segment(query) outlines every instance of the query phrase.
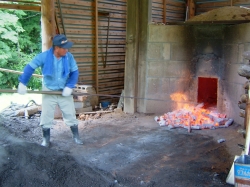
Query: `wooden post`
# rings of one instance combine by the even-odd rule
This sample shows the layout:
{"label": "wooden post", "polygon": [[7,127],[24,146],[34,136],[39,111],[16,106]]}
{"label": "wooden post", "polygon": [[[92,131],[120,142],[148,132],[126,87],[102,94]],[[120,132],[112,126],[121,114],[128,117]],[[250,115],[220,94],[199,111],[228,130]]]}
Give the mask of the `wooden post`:
{"label": "wooden post", "polygon": [[54,36],[55,32],[55,24],[54,7],[54,0],[41,0],[41,16],[42,34],[42,51],[44,51],[50,48],[52,44],[52,37]]}
{"label": "wooden post", "polygon": [[98,95],[99,91],[99,80],[98,73],[99,75],[98,64],[99,64],[98,61],[98,36],[99,38],[98,33],[98,0],[95,0],[95,56],[96,72],[96,92]]}
{"label": "wooden post", "polygon": [[166,23],[166,0],[163,0],[163,23]]}
{"label": "wooden post", "polygon": [[188,0],[187,4],[188,8],[188,19],[189,19],[195,16],[195,5],[194,0]]}

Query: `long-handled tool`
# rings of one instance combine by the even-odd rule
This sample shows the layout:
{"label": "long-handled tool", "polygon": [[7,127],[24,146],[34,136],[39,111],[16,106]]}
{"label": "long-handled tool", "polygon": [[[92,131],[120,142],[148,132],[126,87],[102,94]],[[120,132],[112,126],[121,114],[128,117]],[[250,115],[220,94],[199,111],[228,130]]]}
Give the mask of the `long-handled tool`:
{"label": "long-handled tool", "polygon": [[[82,95],[91,96],[99,96],[115,98],[125,98],[136,99],[149,100],[160,101],[164,101],[169,102],[169,100],[156,99],[152,98],[143,98],[131,96],[123,96],[115,95],[99,94],[92,94],[88,93],[80,92],[73,91],[72,94],[74,96],[84,96]],[[62,95],[62,91],[37,91],[27,90],[27,93],[34,94],[41,94],[58,95]],[[0,89],[0,93],[17,93],[17,90],[7,89]]]}
{"label": "long-handled tool", "polygon": [[[24,73],[20,71],[12,70],[8,69],[0,68],[0,71],[5,72],[7,72],[17,74],[22,74]],[[37,74],[32,74],[32,76],[41,78],[44,76]]]}
{"label": "long-handled tool", "polygon": [[[149,100],[160,101],[164,101],[169,102],[169,100],[156,99],[152,98],[143,98],[131,96],[110,95],[102,94],[92,94],[81,92],[79,92],[73,91],[72,95],[75,96],[84,96],[82,95],[91,96],[99,96],[115,98],[127,98],[134,99]],[[58,95],[62,95],[62,92],[60,91],[37,91],[27,90],[27,93],[36,94],[41,94]],[[24,72],[19,71],[4,69],[5,68],[0,68],[0,71],[3,71],[17,74],[21,74]],[[17,93],[17,90],[7,89],[0,89],[0,93]],[[32,74],[32,76],[34,76],[42,78],[44,76],[36,74]]]}
{"label": "long-handled tool", "polygon": [[[62,95],[62,91],[39,91],[27,90],[27,93],[32,94],[41,94],[56,95]],[[17,93],[17,90],[9,89],[0,89],[0,93]],[[76,96],[85,95],[90,95],[87,93],[77,92],[73,92],[72,95]]]}

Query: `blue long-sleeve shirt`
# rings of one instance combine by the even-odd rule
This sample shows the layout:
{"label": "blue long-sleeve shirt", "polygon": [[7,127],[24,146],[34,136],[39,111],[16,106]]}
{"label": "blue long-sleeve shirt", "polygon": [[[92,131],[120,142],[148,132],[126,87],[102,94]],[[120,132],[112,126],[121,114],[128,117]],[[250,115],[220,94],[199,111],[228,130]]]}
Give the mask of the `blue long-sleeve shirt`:
{"label": "blue long-sleeve shirt", "polygon": [[[50,65],[53,69],[52,74],[51,76],[47,76],[47,75],[43,77],[43,84],[48,88],[52,90],[61,90],[66,86],[72,88],[73,88],[76,83],[77,83],[78,77],[78,67],[76,62],[73,56],[70,52],[67,52],[65,56],[67,59],[67,63],[69,71],[67,75],[63,77],[63,73],[64,69],[63,64],[62,57],[58,59],[53,55],[53,64]],[[19,81],[26,85],[28,81],[31,76],[35,69],[41,67],[43,71],[43,69],[48,51],[39,54],[35,56],[33,60],[27,65],[26,70],[19,78]]]}

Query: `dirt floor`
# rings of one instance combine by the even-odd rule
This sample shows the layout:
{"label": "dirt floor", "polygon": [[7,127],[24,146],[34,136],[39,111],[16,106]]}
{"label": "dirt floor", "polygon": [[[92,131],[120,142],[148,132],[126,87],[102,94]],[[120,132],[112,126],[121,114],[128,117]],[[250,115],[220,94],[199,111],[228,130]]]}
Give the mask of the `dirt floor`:
{"label": "dirt floor", "polygon": [[[136,114],[133,115],[121,113],[111,113],[100,116],[102,118],[86,121],[79,121],[79,133],[85,145],[75,145],[72,139],[70,129],[60,120],[56,120],[56,123],[51,131],[51,147],[47,148],[40,146],[42,139],[42,134],[39,125],[39,118],[27,119],[16,117],[0,118],[0,186],[7,187],[19,186],[20,187],[34,187],[38,186],[55,187],[70,186],[93,187],[140,187],[199,187],[234,186],[226,183],[226,178],[232,165],[233,161],[235,155],[240,155],[242,151],[237,144],[244,144],[245,140],[237,131],[242,128],[241,125],[235,124],[227,128],[223,128],[214,130],[193,130],[190,134],[186,129],[180,128],[174,129],[170,129],[166,126],[160,127],[154,120],[154,115]],[[226,140],[220,144],[216,141],[222,138]]]}

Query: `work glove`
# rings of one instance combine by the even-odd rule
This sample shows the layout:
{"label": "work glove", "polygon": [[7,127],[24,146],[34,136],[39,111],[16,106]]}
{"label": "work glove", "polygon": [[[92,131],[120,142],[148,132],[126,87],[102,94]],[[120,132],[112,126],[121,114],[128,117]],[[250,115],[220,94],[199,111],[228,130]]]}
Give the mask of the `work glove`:
{"label": "work glove", "polygon": [[24,84],[20,82],[18,86],[18,93],[22,95],[26,94],[27,92],[27,88]]}
{"label": "work glove", "polygon": [[63,89],[62,96],[65,96],[66,97],[71,95],[73,90],[71,88],[67,87],[66,87]]}

